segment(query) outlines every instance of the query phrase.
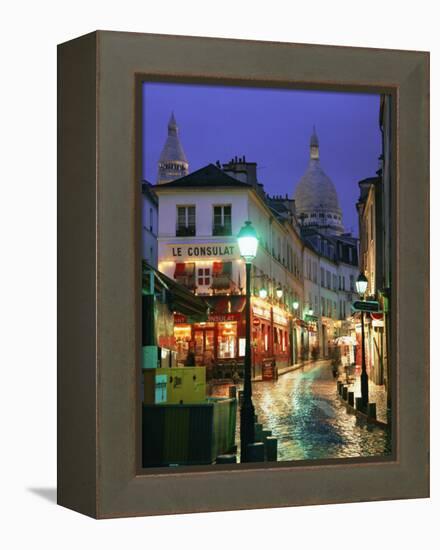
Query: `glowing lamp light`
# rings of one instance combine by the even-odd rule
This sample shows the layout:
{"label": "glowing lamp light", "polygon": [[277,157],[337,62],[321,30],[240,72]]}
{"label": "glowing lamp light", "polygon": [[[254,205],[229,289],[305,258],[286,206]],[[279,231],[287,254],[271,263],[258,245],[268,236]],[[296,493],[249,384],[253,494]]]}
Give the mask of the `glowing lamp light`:
{"label": "glowing lamp light", "polygon": [[357,278],[356,285],[356,289],[358,294],[362,296],[366,293],[368,285],[368,280],[364,274],[360,273],[359,277]]}
{"label": "glowing lamp light", "polygon": [[292,305],[293,305],[293,308],[295,311],[298,310],[299,306],[299,302],[298,301],[294,301]]}
{"label": "glowing lamp light", "polygon": [[308,315],[312,316],[314,312],[315,311],[311,308],[309,308],[308,313]]}
{"label": "glowing lamp light", "polygon": [[259,291],[259,297],[263,299],[266,299],[268,294],[267,289],[263,288],[262,287]]}
{"label": "glowing lamp light", "polygon": [[258,239],[257,234],[250,221],[246,221],[244,226],[241,228],[237,237],[240,255],[245,259],[246,263],[251,263],[256,256],[258,247]]}
{"label": "glowing lamp light", "polygon": [[283,295],[283,289],[279,286],[276,290],[276,295],[278,299],[281,299]]}

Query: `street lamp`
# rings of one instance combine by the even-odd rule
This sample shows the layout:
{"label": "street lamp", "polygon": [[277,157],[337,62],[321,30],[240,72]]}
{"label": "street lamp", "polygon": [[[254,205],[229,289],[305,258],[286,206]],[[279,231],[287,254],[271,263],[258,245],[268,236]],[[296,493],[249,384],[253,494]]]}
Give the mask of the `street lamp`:
{"label": "street lamp", "polygon": [[[367,409],[369,398],[368,394],[369,390],[368,385],[368,376],[366,368],[365,347],[365,339],[364,316],[364,311],[361,311],[361,325],[362,347],[362,360],[361,383],[361,394],[362,404],[364,411]],[[368,280],[364,274],[361,272],[356,282],[356,289],[362,300],[364,300],[365,296],[368,286]]]}
{"label": "street lamp", "polygon": [[298,313],[299,303],[297,300],[294,300],[292,304],[292,305],[294,312],[295,321],[291,320],[292,326],[292,330],[293,352],[293,356],[292,360],[293,364],[297,363],[298,356],[297,345],[297,336],[296,321]]}
{"label": "street lamp", "polygon": [[254,443],[255,439],[255,413],[252,401],[251,366],[251,339],[250,290],[251,268],[252,262],[256,256],[258,247],[258,238],[255,230],[250,221],[246,221],[244,226],[241,229],[237,237],[240,254],[245,259],[246,271],[246,305],[245,309],[246,329],[245,349],[244,372],[243,401],[240,411],[240,433],[241,455],[241,462],[248,462],[248,445]]}
{"label": "street lamp", "polygon": [[282,290],[281,286],[278,286],[276,290],[276,295],[278,299],[281,299],[283,295],[283,288]]}
{"label": "street lamp", "polygon": [[364,297],[365,294],[367,290],[368,284],[368,280],[365,275],[361,273],[358,278],[356,282],[356,288],[357,292],[360,296]]}
{"label": "street lamp", "polygon": [[265,299],[266,299],[268,294],[267,289],[263,287],[259,290],[259,294],[260,298]]}

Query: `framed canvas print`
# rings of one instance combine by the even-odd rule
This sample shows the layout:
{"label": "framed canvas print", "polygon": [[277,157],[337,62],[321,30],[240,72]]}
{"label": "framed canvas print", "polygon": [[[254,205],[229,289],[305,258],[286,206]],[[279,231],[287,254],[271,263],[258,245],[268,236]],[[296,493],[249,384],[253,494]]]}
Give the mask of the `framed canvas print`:
{"label": "framed canvas print", "polygon": [[58,503],[96,518],[429,497],[428,337],[429,299],[429,57],[427,53],[98,31],[59,46],[59,170]]}

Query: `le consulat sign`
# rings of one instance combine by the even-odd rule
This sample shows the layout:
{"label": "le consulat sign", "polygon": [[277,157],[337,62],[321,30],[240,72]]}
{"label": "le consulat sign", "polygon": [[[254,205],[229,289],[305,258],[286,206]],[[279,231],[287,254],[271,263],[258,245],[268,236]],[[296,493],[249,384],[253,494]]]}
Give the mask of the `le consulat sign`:
{"label": "le consulat sign", "polygon": [[178,260],[216,259],[217,258],[225,260],[230,259],[236,259],[240,257],[239,251],[237,243],[216,243],[194,244],[182,244],[167,244],[167,255],[169,259]]}

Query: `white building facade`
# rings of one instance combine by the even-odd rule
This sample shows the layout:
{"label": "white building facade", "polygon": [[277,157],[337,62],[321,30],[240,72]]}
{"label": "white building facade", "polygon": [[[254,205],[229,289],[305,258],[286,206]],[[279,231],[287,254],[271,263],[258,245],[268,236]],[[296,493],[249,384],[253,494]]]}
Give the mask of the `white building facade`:
{"label": "white building facade", "polygon": [[274,358],[279,366],[290,365],[296,361],[295,355],[299,353],[299,333],[296,329],[296,318],[301,319],[303,306],[302,243],[298,229],[289,217],[282,216],[270,207],[269,202],[259,186],[230,176],[217,166],[210,165],[186,177],[155,187],[159,198],[159,225],[158,240],[159,270],[207,299],[212,307],[207,324],[191,324],[190,319],[176,318],[176,337],[180,358],[184,358],[191,343],[194,343],[197,364],[242,362],[244,355],[244,313],[245,265],[239,254],[236,237],[245,221],[250,220],[259,235],[260,243],[257,255],[253,263],[252,280],[252,334],[254,375],[261,375],[266,362]]}

